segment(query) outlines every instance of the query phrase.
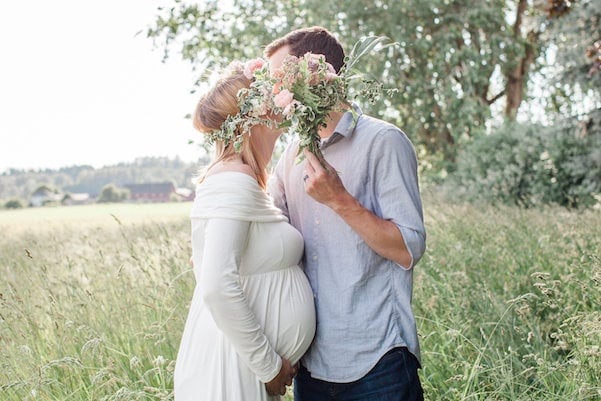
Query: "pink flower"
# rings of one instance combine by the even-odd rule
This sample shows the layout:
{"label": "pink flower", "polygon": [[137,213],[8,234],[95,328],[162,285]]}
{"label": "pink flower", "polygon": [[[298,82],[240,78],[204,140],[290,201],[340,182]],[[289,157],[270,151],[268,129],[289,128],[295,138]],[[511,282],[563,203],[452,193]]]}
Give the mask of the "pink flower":
{"label": "pink flower", "polygon": [[321,54],[308,53],[304,55],[307,62],[308,67],[310,72],[316,72],[320,66],[321,62],[325,62],[325,55]]}
{"label": "pink flower", "polygon": [[330,82],[338,78],[338,76],[334,68],[330,63],[327,62],[325,63],[326,67],[325,80],[328,82]]}
{"label": "pink flower", "polygon": [[293,93],[286,89],[282,89],[274,98],[274,102],[275,106],[276,106],[283,109],[285,108],[292,103],[294,97]]}
{"label": "pink flower", "polygon": [[333,81],[339,77],[336,73],[328,72],[327,72],[325,76],[325,81],[328,82],[329,82]]}
{"label": "pink flower", "polygon": [[330,77],[327,78],[325,77],[326,73],[335,73],[334,69],[330,64],[326,62],[326,58],[323,54],[319,54],[307,53],[304,57],[306,62],[309,73],[308,82],[309,85],[315,85],[326,78],[326,81],[331,81]]}
{"label": "pink flower", "polygon": [[285,118],[289,118],[295,110],[297,105],[298,104],[300,103],[295,100],[294,100],[288,104],[284,109],[282,112],[282,114]]}
{"label": "pink flower", "polygon": [[260,69],[265,65],[265,61],[261,58],[255,58],[257,59],[250,60],[245,63],[244,72],[245,77],[250,80],[252,79],[256,70]]}

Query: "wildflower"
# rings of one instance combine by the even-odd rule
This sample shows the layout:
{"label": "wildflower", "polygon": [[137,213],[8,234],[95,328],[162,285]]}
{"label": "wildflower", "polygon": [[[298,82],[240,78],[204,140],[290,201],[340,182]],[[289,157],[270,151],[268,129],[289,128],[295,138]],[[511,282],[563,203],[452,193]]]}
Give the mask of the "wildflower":
{"label": "wildflower", "polygon": [[256,71],[260,69],[265,65],[265,61],[261,58],[255,58],[257,59],[250,60],[245,63],[244,70],[244,74],[246,78],[250,80],[253,79],[255,71]]}
{"label": "wildflower", "polygon": [[275,106],[284,109],[289,106],[292,102],[294,98],[294,94],[285,88],[284,90],[280,91],[274,98],[274,102]]}
{"label": "wildflower", "polygon": [[[324,55],[308,53],[301,57],[289,55],[283,60],[281,68],[270,74],[267,64],[263,59],[250,60],[244,66],[244,75],[252,81],[249,88],[241,90],[238,94],[240,112],[233,116],[229,116],[219,129],[209,135],[209,142],[217,140],[222,141],[226,147],[231,142],[238,152],[241,148],[243,136],[238,133],[247,131],[254,125],[261,124],[283,129],[299,138],[298,154],[302,156],[302,152],[305,148],[316,155],[321,162],[325,163],[320,147],[321,140],[319,134],[320,128],[325,127],[328,116],[331,112],[349,110],[355,115],[350,105],[349,85],[352,80],[361,79],[362,85],[360,93],[371,101],[381,93],[382,85],[376,81],[364,79],[355,69],[356,62],[386,39],[382,37],[362,38],[353,48],[341,73],[337,75],[332,65],[327,62]],[[266,117],[272,112],[283,116],[277,122]],[[381,46],[385,48],[394,44]]]}

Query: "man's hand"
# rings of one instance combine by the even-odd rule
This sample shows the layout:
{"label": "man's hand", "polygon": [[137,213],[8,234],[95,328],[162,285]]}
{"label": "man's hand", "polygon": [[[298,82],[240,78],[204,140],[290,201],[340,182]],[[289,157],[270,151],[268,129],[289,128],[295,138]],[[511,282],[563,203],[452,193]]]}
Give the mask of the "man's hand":
{"label": "man's hand", "polygon": [[393,261],[406,269],[412,268],[412,256],[398,227],[392,222],[378,217],[371,211],[362,206],[345,188],[335,169],[329,164],[322,165],[314,154],[305,149],[304,154],[306,158],[305,169],[303,179],[306,193],[319,202],[330,208],[348,224],[365,242],[373,251],[385,258]]}
{"label": "man's hand", "polygon": [[282,365],[280,371],[276,377],[269,382],[265,384],[267,391],[269,395],[284,395],[286,392],[286,386],[292,385],[292,380],[296,373],[298,369],[297,365],[292,366],[289,360],[282,358]]}
{"label": "man's hand", "polygon": [[352,200],[352,196],[348,193],[335,169],[326,162],[324,167],[315,155],[307,150],[303,150],[306,160],[304,172],[304,178],[305,190],[312,198],[336,211],[337,209],[342,208]]}

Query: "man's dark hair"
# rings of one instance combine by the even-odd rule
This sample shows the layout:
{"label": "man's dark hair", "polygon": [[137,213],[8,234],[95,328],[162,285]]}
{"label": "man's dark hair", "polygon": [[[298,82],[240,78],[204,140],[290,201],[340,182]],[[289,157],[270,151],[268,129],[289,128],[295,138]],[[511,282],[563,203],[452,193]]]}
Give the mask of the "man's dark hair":
{"label": "man's dark hair", "polygon": [[338,74],[344,64],[345,55],[341,43],[325,28],[318,26],[313,26],[292,31],[283,37],[275,40],[266,47],[264,53],[266,57],[270,57],[277,51],[284,46],[288,46],[291,54],[297,57],[302,57],[305,53],[323,54],[327,62],[331,64]]}

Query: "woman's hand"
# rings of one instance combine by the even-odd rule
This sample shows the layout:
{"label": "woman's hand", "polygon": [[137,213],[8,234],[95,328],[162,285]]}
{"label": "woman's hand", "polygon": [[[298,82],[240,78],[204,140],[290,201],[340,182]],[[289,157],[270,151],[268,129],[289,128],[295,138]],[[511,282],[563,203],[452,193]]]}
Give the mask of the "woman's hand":
{"label": "woman's hand", "polygon": [[286,392],[286,386],[292,385],[292,380],[296,373],[298,369],[298,365],[292,366],[290,362],[286,359],[282,358],[282,365],[280,371],[276,377],[269,382],[265,384],[267,391],[269,395],[284,395]]}

